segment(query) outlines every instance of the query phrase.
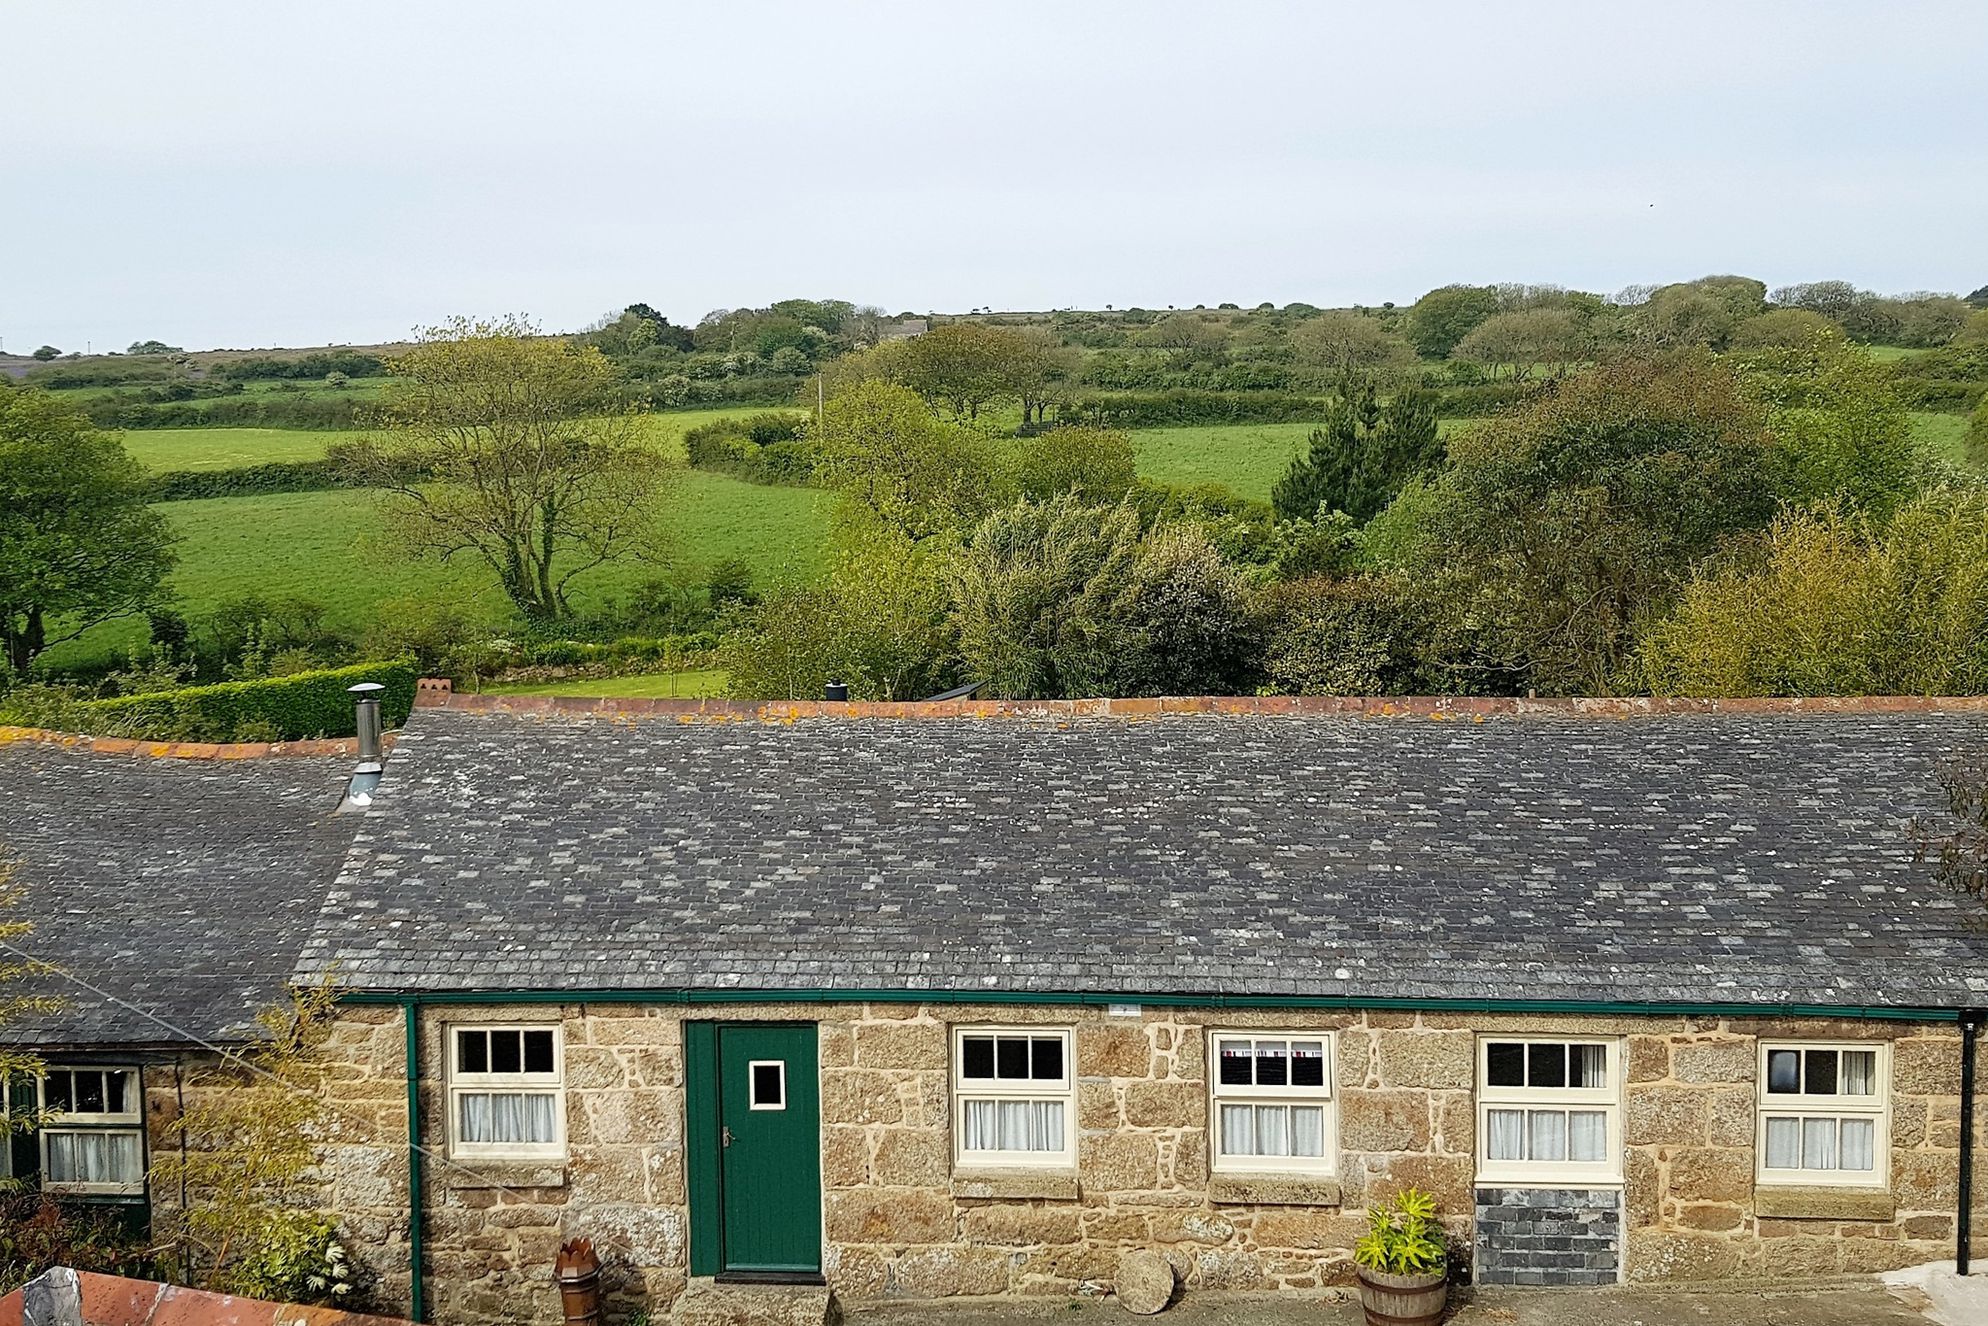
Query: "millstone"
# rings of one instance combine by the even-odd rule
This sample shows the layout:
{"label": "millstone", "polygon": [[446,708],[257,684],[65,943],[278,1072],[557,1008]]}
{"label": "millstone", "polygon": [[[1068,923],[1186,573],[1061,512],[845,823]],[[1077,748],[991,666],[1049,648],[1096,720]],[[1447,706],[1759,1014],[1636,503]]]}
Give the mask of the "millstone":
{"label": "millstone", "polygon": [[1126,1252],[1120,1258],[1114,1290],[1120,1305],[1130,1312],[1139,1315],[1152,1315],[1160,1312],[1170,1304],[1175,1286],[1173,1266],[1160,1254],[1150,1250],[1139,1249]]}

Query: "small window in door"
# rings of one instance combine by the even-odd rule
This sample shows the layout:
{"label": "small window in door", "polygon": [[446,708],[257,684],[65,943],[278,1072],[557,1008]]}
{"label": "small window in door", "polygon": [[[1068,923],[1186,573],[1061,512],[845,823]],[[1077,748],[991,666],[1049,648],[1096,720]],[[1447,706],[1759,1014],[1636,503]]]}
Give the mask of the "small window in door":
{"label": "small window in door", "polygon": [[785,1090],[785,1061],[750,1061],[749,1066],[749,1109],[777,1111],[786,1109]]}

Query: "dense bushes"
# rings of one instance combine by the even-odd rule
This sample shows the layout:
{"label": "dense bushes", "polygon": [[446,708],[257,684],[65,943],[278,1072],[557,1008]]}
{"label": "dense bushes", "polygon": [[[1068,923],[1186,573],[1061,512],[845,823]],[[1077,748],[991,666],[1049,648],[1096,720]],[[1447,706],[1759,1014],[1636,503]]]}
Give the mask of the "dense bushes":
{"label": "dense bushes", "polygon": [[727,474],[751,482],[767,484],[806,485],[812,476],[818,459],[815,449],[803,439],[805,421],[798,414],[771,412],[740,418],[719,420],[687,431],[684,439],[688,461],[693,467]]}
{"label": "dense bushes", "polygon": [[1315,420],[1322,416],[1323,402],[1314,396],[1272,392],[1225,392],[1173,390],[1153,393],[1098,394],[1078,399],[1060,413],[1064,421],[1105,428],[1128,429],[1209,424],[1276,422]]}
{"label": "dense bushes", "polygon": [[175,501],[290,492],[310,492],[353,486],[355,482],[348,469],[335,457],[309,461],[274,462],[217,470],[168,471],[153,476],[150,481],[153,501]]}
{"label": "dense bushes", "polygon": [[348,378],[378,377],[387,371],[387,363],[381,357],[350,350],[332,350],[288,358],[268,356],[251,356],[220,363],[213,370],[215,376],[232,380],[317,380],[335,372],[344,374]]}
{"label": "dense bushes", "polygon": [[108,396],[90,400],[83,408],[99,427],[133,429],[230,426],[311,429],[348,429],[363,425],[368,402],[348,396],[298,395],[267,394],[231,395],[215,399],[144,403]]}
{"label": "dense bushes", "polygon": [[402,725],[411,711],[417,678],[414,667],[403,660],[300,673],[277,678],[229,682],[92,701],[76,706],[80,717],[94,730],[164,740],[291,740],[352,734],[354,723],[353,698],[346,689],[361,682],[379,682],[387,688],[381,695],[383,720],[389,728]]}

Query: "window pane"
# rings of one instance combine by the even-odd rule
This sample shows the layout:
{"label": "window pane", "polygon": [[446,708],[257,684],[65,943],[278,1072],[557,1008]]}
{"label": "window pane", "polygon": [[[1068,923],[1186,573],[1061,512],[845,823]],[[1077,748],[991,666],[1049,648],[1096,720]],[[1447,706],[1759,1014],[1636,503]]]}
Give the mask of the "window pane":
{"label": "window pane", "polygon": [[1874,1167],[1874,1121],[1869,1119],[1844,1119],[1839,1122],[1839,1154],[1840,1168],[1846,1171],[1870,1172]]}
{"label": "window pane", "polygon": [[1568,1159],[1580,1162],[1602,1162],[1607,1156],[1607,1114],[1597,1111],[1575,1111],[1568,1114]]}
{"label": "window pane", "polygon": [[1569,1086],[1583,1088],[1603,1088],[1607,1086],[1606,1072],[1607,1046],[1598,1044],[1578,1044],[1569,1047],[1570,1057]]}
{"label": "window pane", "polygon": [[557,1141],[554,1094],[541,1092],[464,1092],[458,1096],[459,1139],[464,1142],[494,1144],[549,1144]]}
{"label": "window pane", "polygon": [[1063,1058],[1063,1043],[1061,1037],[1042,1037],[1031,1040],[1031,1077],[1038,1081],[1059,1081],[1064,1077]]}
{"label": "window pane", "polygon": [[64,1071],[48,1072],[44,1088],[47,1109],[54,1112],[72,1112],[73,1086],[71,1073]]}
{"label": "window pane", "polygon": [[1257,1154],[1265,1156],[1287,1156],[1291,1154],[1288,1124],[1288,1111],[1283,1106],[1258,1106],[1256,1110]]}
{"label": "window pane", "polygon": [[136,1075],[123,1072],[111,1072],[106,1074],[106,1107],[108,1113],[119,1114],[127,1112],[128,1108],[135,1109],[135,1105],[127,1107],[127,1082]]}
{"label": "window pane", "polygon": [[459,1031],[457,1035],[459,1072],[468,1073],[485,1073],[489,1071],[488,1039],[487,1033],[480,1031]]}
{"label": "window pane", "polygon": [[1487,1081],[1489,1085],[1504,1087],[1521,1087],[1525,1085],[1525,1046],[1514,1043],[1492,1043],[1487,1046]]}
{"label": "window pane", "polygon": [[1837,1095],[1837,1050],[1810,1050],[1805,1053],[1805,1076],[1803,1092],[1810,1095]]}
{"label": "window pane", "polygon": [[1295,1106],[1290,1110],[1291,1132],[1291,1155],[1321,1159],[1324,1154],[1324,1140],[1323,1136],[1324,1108],[1317,1106]]}
{"label": "window pane", "polygon": [[1769,1117],[1766,1122],[1766,1167],[1776,1169],[1796,1169],[1800,1163],[1800,1125],[1798,1119],[1787,1117]]}
{"label": "window pane", "polygon": [[1002,1037],[996,1041],[996,1078],[1013,1080],[1027,1080],[1029,1076],[1029,1054],[1028,1041],[1022,1038]]}
{"label": "window pane", "polygon": [[755,1063],[751,1068],[750,1105],[756,1108],[779,1108],[784,1106],[782,1065],[775,1063]]}
{"label": "window pane", "polygon": [[1323,1042],[1292,1042],[1291,1085],[1303,1087],[1320,1087],[1324,1085],[1325,1061]]}
{"label": "window pane", "polygon": [[1220,1112],[1221,1144],[1224,1155],[1249,1156],[1256,1154],[1253,1107],[1246,1105],[1223,1104]]}
{"label": "window pane", "polygon": [[138,1135],[133,1132],[47,1133],[47,1179],[50,1183],[136,1184],[143,1179],[142,1148]]}
{"label": "window pane", "polygon": [[1524,1156],[1524,1139],[1525,1115],[1523,1111],[1495,1109],[1487,1111],[1487,1156],[1493,1160],[1522,1160]]}
{"label": "window pane", "polygon": [[1248,1041],[1218,1041],[1219,1053],[1218,1079],[1221,1085],[1250,1085],[1253,1081],[1252,1070],[1253,1056]]}
{"label": "window pane", "polygon": [[1529,1134],[1530,1152],[1528,1158],[1534,1161],[1563,1161],[1567,1159],[1567,1115],[1559,1111],[1531,1111],[1529,1118]]}
{"label": "window pane", "polygon": [[1287,1043],[1280,1041],[1257,1042],[1256,1053],[1256,1084],[1268,1086],[1283,1086],[1289,1084],[1289,1060]]}
{"label": "window pane", "polygon": [[554,1034],[550,1029],[526,1031],[523,1035],[524,1061],[524,1072],[550,1074],[554,1072]]}
{"label": "window pane", "polygon": [[96,1070],[74,1073],[75,1097],[74,1111],[78,1113],[103,1113],[105,1105],[104,1074]]}
{"label": "window pane", "polygon": [[1836,1139],[1836,1120],[1828,1118],[1803,1118],[1802,1123],[1802,1169],[1831,1170],[1837,1168]]}
{"label": "window pane", "polygon": [[1771,1050],[1768,1055],[1768,1092],[1779,1094],[1793,1094],[1799,1092],[1799,1054],[1793,1050]]}
{"label": "window pane", "polygon": [[1012,1151],[1017,1152],[1062,1151],[1064,1143],[1064,1103],[1059,1101],[995,1100],[965,1102],[963,1148],[969,1151]]}
{"label": "window pane", "polygon": [[994,1075],[994,1045],[992,1037],[970,1036],[962,1040],[962,1077],[970,1079],[991,1079]]}
{"label": "window pane", "polygon": [[522,1070],[521,1036],[517,1030],[504,1031],[494,1030],[489,1033],[490,1049],[490,1070],[494,1073],[516,1073]]}
{"label": "window pane", "polygon": [[1566,1086],[1566,1045],[1558,1043],[1546,1044],[1532,1044],[1527,1047],[1528,1071],[1527,1084],[1531,1086],[1559,1088]]}
{"label": "window pane", "polygon": [[1872,1050],[1844,1051],[1841,1056],[1841,1071],[1840,1094],[1847,1096],[1871,1096],[1875,1094],[1876,1052]]}

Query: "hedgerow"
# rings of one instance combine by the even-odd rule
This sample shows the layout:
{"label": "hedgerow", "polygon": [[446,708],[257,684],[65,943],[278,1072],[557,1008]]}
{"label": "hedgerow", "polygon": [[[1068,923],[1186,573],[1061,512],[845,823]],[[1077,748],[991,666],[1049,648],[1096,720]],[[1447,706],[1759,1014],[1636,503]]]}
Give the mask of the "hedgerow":
{"label": "hedgerow", "polygon": [[144,738],[181,741],[292,740],[352,735],[355,728],[354,698],[347,688],[362,682],[379,682],[387,688],[381,693],[383,723],[390,728],[404,724],[413,704],[417,671],[408,661],[397,660],[298,673],[283,677],[222,683],[91,701],[75,706],[75,712],[89,728]]}

